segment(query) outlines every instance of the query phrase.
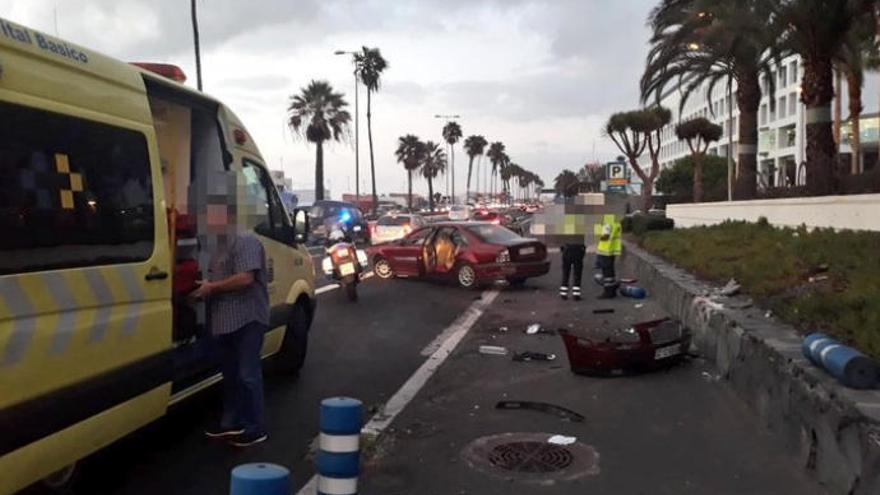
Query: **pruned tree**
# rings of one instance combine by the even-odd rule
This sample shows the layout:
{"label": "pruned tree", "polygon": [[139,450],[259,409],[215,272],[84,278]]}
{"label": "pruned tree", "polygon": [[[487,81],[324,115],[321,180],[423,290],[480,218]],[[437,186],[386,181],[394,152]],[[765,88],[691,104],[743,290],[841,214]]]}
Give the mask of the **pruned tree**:
{"label": "pruned tree", "polygon": [[677,138],[686,142],[692,154],[694,165],[693,192],[693,198],[694,202],[701,202],[703,199],[703,159],[710,144],[719,140],[723,133],[722,127],[702,117],[680,122],[675,128]]}
{"label": "pruned tree", "polygon": [[[642,201],[643,211],[647,211],[652,207],[653,184],[660,170],[659,158],[661,138],[661,130],[671,121],[671,111],[658,105],[649,108],[616,113],[611,116],[605,126],[605,133],[615,144],[624,155],[633,169],[642,181]],[[650,169],[646,171],[637,161],[647,149],[649,153]]]}

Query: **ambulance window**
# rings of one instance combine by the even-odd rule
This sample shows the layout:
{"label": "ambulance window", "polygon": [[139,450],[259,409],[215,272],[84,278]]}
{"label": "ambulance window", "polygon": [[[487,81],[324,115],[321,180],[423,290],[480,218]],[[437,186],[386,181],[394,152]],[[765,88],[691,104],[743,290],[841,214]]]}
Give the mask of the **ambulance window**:
{"label": "ambulance window", "polygon": [[285,210],[279,198],[271,180],[263,167],[248,159],[244,159],[242,169],[245,180],[245,186],[249,200],[249,212],[255,216],[246,223],[254,228],[257,233],[284,242],[289,242],[286,238],[290,231],[288,227],[290,223]]}
{"label": "ambulance window", "polygon": [[154,210],[149,158],[145,136],[140,132],[46,111],[0,102],[0,244],[0,275],[52,269],[144,261],[152,255],[154,241]]}

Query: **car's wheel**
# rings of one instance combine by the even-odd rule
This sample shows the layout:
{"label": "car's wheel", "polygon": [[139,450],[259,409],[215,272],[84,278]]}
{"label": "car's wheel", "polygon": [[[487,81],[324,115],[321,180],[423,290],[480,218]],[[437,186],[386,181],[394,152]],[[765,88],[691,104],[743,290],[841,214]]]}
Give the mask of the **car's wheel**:
{"label": "car's wheel", "polygon": [[305,358],[307,353],[309,330],[310,323],[307,309],[305,303],[300,302],[293,305],[284,336],[281,349],[277,358],[279,367],[285,372],[295,375],[299,373],[304,364]]}
{"label": "car's wheel", "polygon": [[394,277],[394,273],[388,260],[381,257],[379,257],[374,260],[373,266],[373,270],[376,275],[380,278],[385,279],[389,279]]}
{"label": "car's wheel", "polygon": [[461,264],[456,271],[456,278],[460,286],[464,288],[471,289],[477,287],[477,277],[474,268],[469,264]]}
{"label": "car's wheel", "polygon": [[514,287],[520,287],[524,285],[526,281],[526,277],[510,277],[507,279],[510,285]]}

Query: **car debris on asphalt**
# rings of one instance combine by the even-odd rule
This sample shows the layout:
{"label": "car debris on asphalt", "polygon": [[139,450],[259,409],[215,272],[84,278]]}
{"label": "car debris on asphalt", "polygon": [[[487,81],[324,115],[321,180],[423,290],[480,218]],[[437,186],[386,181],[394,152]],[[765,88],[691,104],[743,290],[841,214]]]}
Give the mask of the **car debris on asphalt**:
{"label": "car debris on asphalt", "polygon": [[506,410],[530,410],[542,412],[555,415],[566,421],[577,422],[583,422],[586,417],[576,412],[561,406],[556,405],[543,402],[529,401],[506,400],[497,402],[495,408]]}
{"label": "car debris on asphalt", "polygon": [[521,353],[515,352],[512,359],[515,361],[527,362],[528,361],[552,361],[556,359],[556,355],[551,353],[551,354],[529,351],[525,351]]}
{"label": "car debris on asphalt", "polygon": [[547,439],[547,443],[564,446],[573,444],[577,441],[576,437],[561,435],[554,435]]}
{"label": "car debris on asphalt", "polygon": [[484,345],[479,346],[479,351],[481,354],[492,355],[508,355],[508,349],[504,347],[500,346]]}
{"label": "car debris on asphalt", "polygon": [[614,308],[598,308],[593,310],[594,315],[595,314],[602,314],[613,313],[615,312]]}
{"label": "car debris on asphalt", "polygon": [[526,328],[525,333],[529,335],[533,335],[539,333],[541,330],[541,325],[537,323],[535,323],[530,325]]}

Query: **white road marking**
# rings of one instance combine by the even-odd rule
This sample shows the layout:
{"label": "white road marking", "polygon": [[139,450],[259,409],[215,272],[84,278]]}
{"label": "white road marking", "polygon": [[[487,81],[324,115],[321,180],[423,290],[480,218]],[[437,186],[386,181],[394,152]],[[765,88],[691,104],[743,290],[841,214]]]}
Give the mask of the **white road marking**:
{"label": "white road marking", "polygon": [[[488,306],[492,303],[499,293],[496,289],[482,292],[480,299],[475,301],[440,334],[448,336],[432,354],[388,401],[380,411],[376,413],[362,429],[362,433],[377,436],[383,432],[393,421],[396,417],[416,395],[448,357],[480,317]],[[298,491],[296,495],[313,495],[317,493],[319,475],[313,475],[311,479]]]}

